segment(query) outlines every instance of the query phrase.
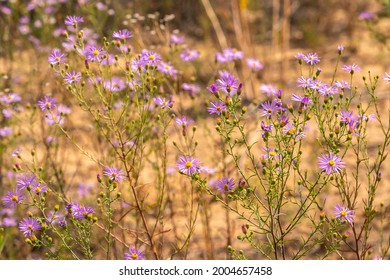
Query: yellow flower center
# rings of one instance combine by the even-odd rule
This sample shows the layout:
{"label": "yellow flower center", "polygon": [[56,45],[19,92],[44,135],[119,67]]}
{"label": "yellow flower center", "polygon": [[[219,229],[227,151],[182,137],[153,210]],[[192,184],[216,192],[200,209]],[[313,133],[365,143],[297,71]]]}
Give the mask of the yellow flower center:
{"label": "yellow flower center", "polygon": [[186,167],[189,168],[193,166],[193,163],[189,161],[188,160],[185,164]]}
{"label": "yellow flower center", "polygon": [[154,55],[150,55],[149,58],[151,60],[155,60],[155,56]]}
{"label": "yellow flower center", "polygon": [[220,112],[221,110],[221,106],[217,106],[216,110]]}
{"label": "yellow flower center", "polygon": [[71,78],[74,82],[76,80],[76,76],[72,76]]}
{"label": "yellow flower center", "polygon": [[18,197],[15,195],[11,197],[11,200],[15,202],[18,202]]}
{"label": "yellow flower center", "polygon": [[340,213],[341,216],[346,217],[347,216],[347,212],[344,210],[343,209]]}
{"label": "yellow flower center", "polygon": [[57,57],[54,59],[58,62],[61,60],[59,59],[61,58]]}
{"label": "yellow flower center", "polygon": [[272,157],[276,156],[276,153],[275,152],[271,152],[268,154]]}
{"label": "yellow flower center", "polygon": [[227,191],[229,187],[229,185],[228,184],[224,184],[224,187],[223,185],[224,190],[226,190]]}
{"label": "yellow flower center", "polygon": [[333,160],[329,160],[328,164],[331,166],[334,166],[335,165],[335,161]]}
{"label": "yellow flower center", "polygon": [[36,193],[40,193],[41,192],[41,188],[39,187],[38,186],[35,190]]}
{"label": "yellow flower center", "polygon": [[291,128],[288,132],[290,134],[295,134],[296,132],[296,128],[295,127]]}
{"label": "yellow flower center", "polygon": [[92,52],[94,56],[98,56],[100,52],[98,52],[100,51],[96,49]]}
{"label": "yellow flower center", "polygon": [[137,259],[138,258],[138,254],[136,253],[132,253],[131,256],[132,259]]}
{"label": "yellow flower center", "polygon": [[29,230],[33,230],[33,226],[32,225],[28,225],[28,227],[27,227]]}

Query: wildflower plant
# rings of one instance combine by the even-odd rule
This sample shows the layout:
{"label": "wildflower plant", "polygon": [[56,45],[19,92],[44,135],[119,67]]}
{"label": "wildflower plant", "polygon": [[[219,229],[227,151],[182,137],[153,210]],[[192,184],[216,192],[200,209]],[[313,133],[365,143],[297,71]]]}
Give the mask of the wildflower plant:
{"label": "wildflower plant", "polygon": [[[300,259],[310,251],[323,247],[320,258],[325,258],[332,254],[336,254],[341,258],[353,256],[357,259],[364,259],[368,257],[371,227],[369,226],[376,216],[374,201],[381,175],[381,169],[386,156],[385,150],[389,144],[389,123],[385,124],[382,119],[375,90],[380,77],[363,76],[365,90],[358,89],[354,84],[357,73],[361,68],[355,64],[342,66],[342,70],[349,74],[349,82],[337,81],[338,62],[332,77],[329,81],[321,80],[322,71],[315,68],[320,62],[319,56],[314,53],[297,55],[301,74],[296,86],[301,92],[290,96],[276,90],[268,95],[268,100],[259,102],[258,111],[249,109],[242,105],[242,84],[231,74],[225,71],[219,72],[219,77],[209,88],[214,97],[208,110],[209,114],[216,115],[216,130],[224,142],[221,153],[232,159],[234,176],[224,177],[211,185],[202,175],[196,179],[200,188],[211,195],[229,211],[234,212],[243,223],[242,232],[237,238],[248,243],[266,258],[275,259]],[[368,128],[373,125],[373,120],[378,120],[380,129],[383,134],[383,143],[378,145],[377,154],[373,161],[369,148]],[[308,230],[292,245],[293,234],[303,223]],[[255,138],[248,122],[253,119],[262,124]],[[238,252],[229,244],[228,249],[235,258],[247,259],[246,254],[242,250]],[[314,152],[320,152],[316,159],[313,155],[305,154],[303,147],[307,145],[316,145]],[[308,128],[318,129],[317,141],[313,143],[308,135]],[[323,195],[338,192],[338,201],[328,201]],[[371,99],[364,105],[361,98],[363,93]],[[360,194],[363,180],[366,186],[365,195]],[[388,251],[388,244],[382,244],[383,254]],[[259,147],[266,151],[263,157],[259,156]],[[233,188],[233,178],[240,182],[237,187]],[[344,49],[339,47],[338,60]],[[312,161],[311,168],[307,167],[306,161]],[[334,207],[334,214],[330,211]]]}
{"label": "wildflower plant", "polygon": [[[390,81],[389,75],[375,76],[356,64],[341,65],[344,46],[337,46],[334,72],[317,68],[327,59],[314,52],[299,53],[295,56],[298,75],[289,81],[297,85],[286,89],[263,80],[253,99],[249,98],[259,71],[267,72],[267,64],[235,48],[228,48],[211,55],[187,46],[184,37],[169,31],[155,14],[148,16],[154,27],[161,26],[151,43],[141,35],[138,27],[125,21],[100,37],[101,22],[91,22],[90,18],[70,13],[62,18],[57,45],[48,49],[42,48],[55,90],[49,92],[43,87],[25,108],[21,106],[21,96],[8,88],[0,94],[0,168],[12,171],[0,177],[0,182],[9,187],[0,190],[0,253],[7,245],[5,240],[16,233],[39,254],[49,259],[124,259],[128,260],[161,259],[214,258],[212,236],[215,230],[212,220],[215,208],[224,215],[224,232],[218,236],[225,239],[227,258],[247,259],[251,258],[286,259],[318,258],[369,259],[373,248],[379,258],[387,258],[390,246],[383,233],[376,248],[372,245],[374,224],[384,226],[388,205],[378,203],[378,193],[390,140],[390,120],[381,106],[378,89]],[[201,227],[206,251],[192,252],[192,244]],[[96,6],[96,14],[108,9],[103,2]],[[23,19],[21,31],[31,27],[27,19]],[[376,142],[370,137],[373,130],[381,134]],[[208,75],[205,62],[209,57],[212,75]],[[37,10],[44,8],[31,2],[28,9]],[[73,160],[73,150],[84,156]],[[144,20],[139,14],[129,21]],[[18,141],[22,135],[29,135],[25,141]],[[48,6],[56,11],[58,2]],[[70,157],[73,167],[66,166]],[[94,24],[95,32],[87,27]],[[208,130],[211,121],[214,131]],[[247,80],[243,73],[251,74]]]}

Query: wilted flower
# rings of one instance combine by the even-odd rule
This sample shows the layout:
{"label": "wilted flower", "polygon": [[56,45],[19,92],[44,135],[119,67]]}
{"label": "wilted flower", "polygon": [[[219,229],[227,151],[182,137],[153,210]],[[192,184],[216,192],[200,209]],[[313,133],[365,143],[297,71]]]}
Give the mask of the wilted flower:
{"label": "wilted flower", "polygon": [[262,63],[260,61],[253,58],[248,58],[246,61],[249,68],[250,68],[255,71],[259,71],[263,69],[264,67]]}

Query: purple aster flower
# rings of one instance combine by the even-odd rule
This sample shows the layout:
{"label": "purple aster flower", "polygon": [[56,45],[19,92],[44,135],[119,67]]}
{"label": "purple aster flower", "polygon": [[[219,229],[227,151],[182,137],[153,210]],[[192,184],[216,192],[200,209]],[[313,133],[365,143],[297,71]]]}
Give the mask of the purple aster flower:
{"label": "purple aster flower", "polygon": [[182,89],[188,92],[189,92],[190,96],[193,96],[199,93],[200,91],[200,87],[196,84],[183,83],[182,85]]}
{"label": "purple aster flower", "polygon": [[219,90],[217,85],[213,84],[212,84],[208,87],[206,88],[213,94],[217,94]]}
{"label": "purple aster flower", "polygon": [[283,128],[283,133],[293,135],[295,135],[297,131],[297,128],[291,123],[287,123]]}
{"label": "purple aster flower", "polygon": [[268,125],[266,125],[262,120],[261,125],[261,127],[264,132],[271,132],[273,127],[273,126],[272,124]]}
{"label": "purple aster flower", "polygon": [[34,184],[32,188],[32,192],[36,193],[37,195],[40,194],[45,193],[43,192],[47,191],[47,187],[48,189],[47,185],[43,184],[36,183],[38,184]]}
{"label": "purple aster flower", "polygon": [[362,11],[359,15],[359,20],[364,20],[368,21],[374,19],[374,14],[372,12],[366,11]]}
{"label": "purple aster flower", "polygon": [[312,79],[310,83],[309,89],[310,88],[311,90],[318,91],[325,85],[320,81],[320,80]]}
{"label": "purple aster flower", "polygon": [[222,53],[218,52],[217,54],[216,52],[215,59],[218,63],[225,63],[231,61]]}
{"label": "purple aster flower", "polygon": [[351,87],[349,83],[343,80],[341,81],[336,81],[334,85],[339,88],[343,90],[346,89],[350,89]]}
{"label": "purple aster flower", "polygon": [[282,156],[278,154],[275,149],[272,149],[268,147],[262,149],[265,151],[265,154],[263,154],[263,159],[266,160],[272,160],[272,161],[276,159],[280,159],[281,157]]}
{"label": "purple aster flower", "polygon": [[307,64],[314,65],[319,63],[320,61],[320,60],[317,54],[315,53],[309,53],[309,54],[303,57],[303,59]]}
{"label": "purple aster flower", "polygon": [[58,65],[56,64],[64,63],[66,61],[65,58],[66,54],[64,54],[58,49],[54,49],[50,54],[48,58],[48,62],[53,65]]}
{"label": "purple aster flower", "polygon": [[12,134],[13,130],[12,127],[3,127],[5,128],[1,128],[0,131],[0,136],[2,137],[6,137]]}
{"label": "purple aster flower", "polygon": [[173,102],[171,98],[169,99],[164,98],[159,96],[158,95],[155,99],[154,97],[154,103],[159,106],[160,106],[161,109],[168,108],[172,108],[173,104]]}
{"label": "purple aster flower", "polygon": [[261,104],[261,106],[260,110],[261,116],[266,116],[269,118],[273,115],[278,111],[281,109],[280,104],[274,100],[275,101],[269,102],[271,101],[267,101]]}
{"label": "purple aster flower", "polygon": [[177,70],[169,63],[164,63],[166,62],[160,61],[157,67],[158,71],[159,71],[164,74],[168,75],[174,78],[175,78],[177,74]]}
{"label": "purple aster flower", "polygon": [[297,86],[299,87],[306,88],[310,88],[313,82],[313,79],[311,78],[306,78],[302,76],[303,77],[298,78],[297,81]]}
{"label": "purple aster flower", "polygon": [[387,80],[387,84],[390,84],[390,75],[386,73],[385,72],[386,76],[383,78],[386,82]]}
{"label": "purple aster flower", "polygon": [[326,84],[322,84],[318,90],[319,94],[322,96],[326,97],[337,94],[339,88],[336,86],[335,85],[329,86]]}
{"label": "purple aster flower", "polygon": [[235,48],[228,48],[223,51],[223,55],[229,60],[238,60],[243,58],[243,52],[238,50]]}
{"label": "purple aster flower", "polygon": [[4,207],[9,208],[15,208],[17,204],[18,204],[25,199],[24,195],[22,194],[21,190],[17,189],[15,191],[7,192],[7,194],[6,195],[2,197],[2,200]]}
{"label": "purple aster flower", "polygon": [[181,59],[186,62],[194,60],[200,56],[200,55],[199,51],[195,50],[187,49],[180,54]]}
{"label": "purple aster flower", "polygon": [[235,95],[237,92],[239,88],[239,80],[233,76],[233,75],[226,71],[220,71],[219,74],[220,78],[216,81],[216,84],[218,88],[218,90],[221,90],[227,94],[231,96]]}
{"label": "purple aster flower", "polygon": [[354,118],[353,112],[348,111],[344,110],[341,110],[340,113],[340,121],[346,124],[348,124],[352,121],[353,121],[355,117]]}
{"label": "purple aster flower", "polygon": [[173,44],[180,44],[184,43],[184,37],[181,37],[174,34],[171,34],[170,39],[170,43]]}
{"label": "purple aster flower", "polygon": [[39,183],[36,180],[36,176],[32,174],[22,174],[17,176],[17,180],[16,184],[19,189],[22,190],[28,188],[32,188]]}
{"label": "purple aster flower", "polygon": [[227,107],[223,102],[219,101],[215,103],[211,102],[211,103],[207,110],[210,114],[215,114],[220,115],[223,110],[224,112],[227,108]]}
{"label": "purple aster flower", "polygon": [[296,101],[301,103],[305,105],[309,105],[313,102],[312,101],[308,96],[300,96],[293,94],[292,95],[291,101],[292,99],[292,101]]}
{"label": "purple aster flower", "polygon": [[307,106],[312,104],[312,100],[307,96],[300,96],[293,94],[291,100],[294,101],[300,102],[300,105],[298,111],[301,112],[307,108]]}
{"label": "purple aster flower", "polygon": [[179,156],[179,161],[177,162],[177,166],[180,172],[189,176],[195,173],[199,172],[200,166],[200,162],[195,158],[190,157],[192,156],[181,156],[180,158]]}
{"label": "purple aster flower", "polygon": [[335,218],[341,220],[341,222],[347,221],[348,223],[352,225],[353,224],[354,212],[346,207],[338,204],[334,207]]}
{"label": "purple aster flower", "polygon": [[70,108],[68,106],[61,104],[59,104],[57,108],[58,113],[61,115],[68,115],[72,112]]}
{"label": "purple aster flower", "polygon": [[146,50],[142,50],[140,59],[144,64],[148,65],[152,65],[157,66],[161,60],[161,56],[157,53],[152,51]]}
{"label": "purple aster flower", "polygon": [[186,116],[182,116],[181,118],[177,117],[175,118],[175,122],[179,125],[185,127],[186,127],[191,124],[195,122],[194,121],[190,119],[187,119]]}
{"label": "purple aster flower", "polygon": [[56,105],[57,103],[54,97],[49,96],[45,96],[38,101],[38,105],[42,111],[48,110],[52,110]]}
{"label": "purple aster flower", "polygon": [[343,71],[348,72],[351,74],[360,70],[360,67],[358,65],[354,64],[350,65],[344,65],[342,68]]}
{"label": "purple aster flower", "polygon": [[371,115],[365,114],[364,114],[359,118],[362,119],[365,121],[369,121],[377,119],[376,118],[375,114],[369,114]]}
{"label": "purple aster flower", "polygon": [[233,190],[235,186],[235,183],[233,178],[224,177],[215,182],[215,188],[221,193],[223,193],[228,192]]}
{"label": "purple aster flower", "polygon": [[113,33],[113,37],[114,39],[123,40],[133,37],[133,36],[132,32],[126,29],[122,29],[124,30],[114,31]]}
{"label": "purple aster flower", "polygon": [[306,59],[306,55],[302,54],[304,53],[298,52],[295,56],[295,58],[299,60],[303,60]]}
{"label": "purple aster flower", "polygon": [[255,71],[259,71],[263,69],[264,67],[262,63],[260,61],[253,58],[248,58],[246,61],[249,68],[250,68]]}
{"label": "purple aster flower", "polygon": [[67,72],[65,75],[64,80],[69,84],[78,83],[81,79],[81,75],[80,73],[76,73],[75,71],[71,72]]}
{"label": "purple aster flower", "polygon": [[113,77],[109,80],[106,80],[103,85],[104,88],[109,91],[114,92],[118,92],[123,90],[126,88],[126,84],[125,81],[118,77]]}
{"label": "purple aster flower", "polygon": [[128,260],[141,260],[145,259],[145,253],[135,248],[129,248],[129,253],[125,253],[124,256],[125,259]]}
{"label": "purple aster flower", "polygon": [[3,104],[8,104],[17,103],[21,101],[22,100],[19,94],[15,93],[10,93],[6,95],[2,95],[0,98],[0,102],[5,103]]}
{"label": "purple aster flower", "polygon": [[34,231],[40,230],[41,229],[41,225],[37,219],[33,218],[24,218],[19,224],[19,228],[22,233],[23,231],[24,236],[26,237],[30,237],[33,235]]}
{"label": "purple aster flower", "polygon": [[98,61],[100,62],[103,58],[106,53],[107,52],[102,49],[104,48],[100,48],[96,46],[90,46],[86,48],[85,53],[85,58],[89,61]]}
{"label": "purple aster flower", "polygon": [[60,112],[54,111],[53,112],[49,112],[49,113],[45,115],[45,119],[46,123],[50,125],[57,124],[62,125],[64,123],[64,119],[61,114]]}
{"label": "purple aster flower", "polygon": [[16,218],[14,217],[4,217],[0,222],[0,226],[5,227],[15,227],[17,224]]}
{"label": "purple aster flower", "polygon": [[267,96],[277,96],[278,92],[277,86],[276,88],[274,85],[270,84],[261,84],[260,89],[261,92],[267,94]]}
{"label": "purple aster flower", "polygon": [[65,219],[64,215],[58,212],[50,211],[47,216],[47,222],[53,225],[57,225],[56,224],[60,225]]}
{"label": "purple aster flower", "polygon": [[118,183],[126,179],[125,173],[121,168],[117,167],[111,167],[107,166],[104,168],[103,175],[106,176],[110,178],[110,180],[118,182]]}
{"label": "purple aster flower", "polygon": [[78,186],[77,192],[80,197],[87,197],[88,195],[94,187],[93,186],[92,184],[88,184],[80,183]]}
{"label": "purple aster flower", "polygon": [[341,169],[345,168],[345,164],[341,159],[341,158],[336,155],[335,155],[331,152],[330,151],[329,155],[323,154],[319,157],[318,156],[318,160],[319,168],[327,174],[336,173],[340,173]]}
{"label": "purple aster flower", "polygon": [[75,26],[80,23],[84,22],[83,18],[79,16],[67,16],[64,22],[67,25],[71,26]]}
{"label": "purple aster flower", "polygon": [[72,207],[72,216],[77,219],[80,220],[89,216],[94,213],[94,209],[92,207],[86,206],[82,206],[82,207],[77,204]]}
{"label": "purple aster flower", "polygon": [[344,50],[344,46],[342,45],[338,45],[338,47],[337,48],[340,53]]}

